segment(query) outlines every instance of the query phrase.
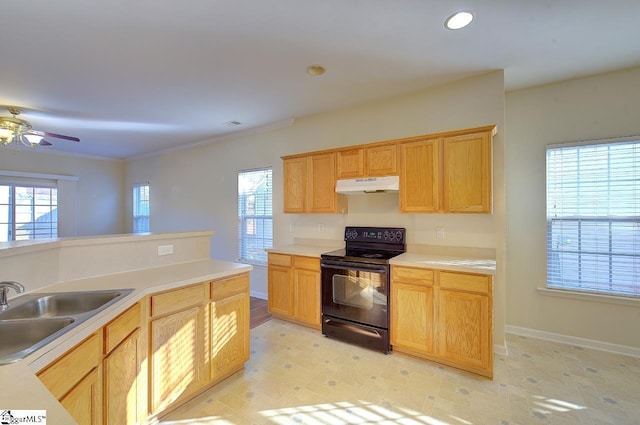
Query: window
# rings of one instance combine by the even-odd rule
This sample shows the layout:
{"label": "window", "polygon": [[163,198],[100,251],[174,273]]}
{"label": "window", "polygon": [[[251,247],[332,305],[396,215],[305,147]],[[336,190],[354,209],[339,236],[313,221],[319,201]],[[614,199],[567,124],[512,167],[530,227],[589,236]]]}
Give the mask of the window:
{"label": "window", "polygon": [[0,242],[16,240],[54,238],[58,237],[57,194],[57,187],[44,187],[21,185],[2,185],[0,187]]}
{"label": "window", "polygon": [[149,232],[149,209],[150,205],[149,190],[149,184],[141,184],[133,186],[133,233],[144,233]]}
{"label": "window", "polygon": [[272,168],[238,172],[238,208],[239,230],[239,257],[240,261],[256,264],[267,264],[267,255],[264,249],[272,247]]}
{"label": "window", "polygon": [[618,295],[631,295],[640,296],[640,286],[638,279],[640,272],[640,139],[615,142],[607,141],[580,145],[548,146],[547,151],[547,287],[554,288],[590,291]]}

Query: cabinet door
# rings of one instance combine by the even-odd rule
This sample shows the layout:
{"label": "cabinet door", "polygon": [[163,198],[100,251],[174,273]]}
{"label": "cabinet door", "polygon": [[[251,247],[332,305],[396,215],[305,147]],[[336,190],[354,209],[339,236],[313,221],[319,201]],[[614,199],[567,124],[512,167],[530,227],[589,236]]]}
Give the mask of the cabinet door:
{"label": "cabinet door", "polygon": [[101,368],[97,367],[87,374],[69,393],[59,400],[62,405],[76,421],[80,425],[99,425],[103,423],[102,404],[102,389]]}
{"label": "cabinet door", "polygon": [[144,409],[139,410],[138,401],[139,397],[138,390],[138,376],[140,368],[140,355],[142,351],[140,344],[140,330],[138,329],[128,337],[106,357],[103,363],[104,379],[105,413],[105,423],[109,425],[132,424],[138,423],[138,416]]}
{"label": "cabinet door", "polygon": [[366,157],[365,161],[366,167],[366,175],[371,176],[380,176],[397,175],[397,149],[395,145],[389,145],[387,146],[382,146],[367,148],[365,149]]}
{"label": "cabinet door", "polygon": [[321,324],[320,297],[320,284],[321,280],[319,271],[296,269],[294,272],[294,282],[295,304],[294,318],[299,321],[313,326],[319,328]]}
{"label": "cabinet door", "polygon": [[492,209],[491,195],[492,191],[491,142],[491,137],[489,132],[453,137],[443,138],[443,207],[446,212],[490,213]]}
{"label": "cabinet door", "polygon": [[392,282],[391,289],[391,345],[397,346],[427,354],[432,354],[434,346],[434,290],[432,286],[426,286]]}
{"label": "cabinet door", "polygon": [[272,265],[268,266],[268,305],[269,311],[273,314],[281,315],[289,317],[293,317],[293,296],[292,273],[291,268]]}
{"label": "cabinet door", "polygon": [[489,296],[485,295],[444,289],[439,290],[439,326],[442,331],[439,335],[439,354],[444,358],[454,362],[462,368],[470,368],[477,373],[481,373],[479,369],[485,371],[484,375],[492,376],[492,341],[490,337],[491,328]]}
{"label": "cabinet door", "polygon": [[400,144],[401,156],[400,189],[400,212],[437,212],[439,208],[439,191],[438,187],[439,177],[439,140],[432,139],[422,141]]}
{"label": "cabinet door", "polygon": [[335,153],[328,154],[314,155],[309,158],[308,167],[308,200],[307,211],[313,213],[336,212],[337,208],[337,196],[335,190]]}
{"label": "cabinet door", "polygon": [[364,150],[361,148],[346,150],[336,152],[336,163],[337,173],[336,177],[339,179],[363,177],[364,173]]}
{"label": "cabinet door", "polygon": [[287,159],[283,161],[284,193],[284,213],[304,213],[306,208],[305,199],[306,197],[307,161],[306,157]]}
{"label": "cabinet door", "polygon": [[224,377],[242,368],[245,362],[249,360],[249,315],[250,310],[248,293],[241,293],[220,300],[214,301],[210,304],[211,324],[211,380],[216,380]]}
{"label": "cabinet door", "polygon": [[203,342],[203,307],[195,307],[152,320],[150,324],[150,333],[151,367],[150,386],[152,406],[152,411],[156,413],[162,410],[184,394],[199,386],[202,380],[201,375],[201,369],[204,363]]}

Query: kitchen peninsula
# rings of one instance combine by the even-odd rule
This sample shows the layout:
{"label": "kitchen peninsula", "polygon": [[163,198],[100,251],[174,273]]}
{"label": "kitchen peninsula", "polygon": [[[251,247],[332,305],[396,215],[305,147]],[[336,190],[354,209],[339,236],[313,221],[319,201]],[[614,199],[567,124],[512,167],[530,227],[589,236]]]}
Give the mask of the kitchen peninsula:
{"label": "kitchen peninsula", "polygon": [[[45,410],[50,423],[63,424],[83,423],[84,419],[97,423],[109,418],[109,409],[123,408],[122,400],[109,400],[108,395],[117,393],[120,375],[109,382],[109,371],[123,371],[119,366],[111,367],[121,349],[133,349],[133,356],[121,356],[120,359],[135,359],[133,373],[128,373],[134,380],[129,389],[139,394],[125,401],[127,414],[143,420],[155,418],[243,368],[249,354],[249,272],[252,266],[210,259],[210,231],[135,235],[117,235],[83,238],[16,242],[0,244],[0,279],[20,281],[29,293],[130,289],[134,290],[114,304],[17,362],[0,366],[0,398],[3,409]],[[90,353],[99,360],[78,384],[60,394],[47,381],[47,376],[62,376],[71,381],[71,374],[65,373],[64,363],[86,347],[92,347]],[[171,345],[185,342],[175,337],[179,329],[182,336],[188,328],[191,369],[184,372],[195,377],[191,382],[177,384],[163,371],[168,359],[161,354],[168,350],[182,348]],[[82,408],[88,403],[77,402],[74,392],[87,382],[92,382],[84,400],[95,404],[88,414],[96,417],[83,416]],[[233,335],[220,335],[218,324],[231,319],[235,320]],[[81,408],[72,415],[67,412],[74,403]]]}

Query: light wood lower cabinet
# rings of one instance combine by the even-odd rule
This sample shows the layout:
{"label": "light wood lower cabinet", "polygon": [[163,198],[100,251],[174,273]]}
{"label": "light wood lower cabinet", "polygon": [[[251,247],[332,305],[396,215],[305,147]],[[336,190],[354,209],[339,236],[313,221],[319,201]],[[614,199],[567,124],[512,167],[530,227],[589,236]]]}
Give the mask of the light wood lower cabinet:
{"label": "light wood lower cabinet", "polygon": [[102,424],[102,388],[101,369],[99,366],[91,370],[69,393],[60,399],[62,406],[66,409],[79,425],[91,425]]}
{"label": "light wood lower cabinet", "polygon": [[102,390],[101,347],[102,339],[100,333],[95,333],[67,352],[53,363],[37,374],[39,378],[43,383],[80,425],[94,425],[103,423],[103,399]]}
{"label": "light wood lower cabinet", "polygon": [[320,260],[316,258],[301,256],[295,256],[273,253],[269,253],[268,270],[268,304],[270,313],[281,318],[294,321],[317,329],[321,328],[321,283]]}
{"label": "light wood lower cabinet", "polygon": [[210,340],[211,347],[210,352],[210,381],[218,381],[241,369],[245,362],[249,360],[250,324],[250,312],[249,279],[248,275],[243,275],[217,281],[211,283],[210,324],[211,333]]}
{"label": "light wood lower cabinet", "polygon": [[227,277],[150,295],[121,314],[39,372],[37,376],[80,425],[116,425],[152,422],[165,413],[179,406],[204,390],[243,368],[249,358],[250,328],[249,273],[242,273]]}
{"label": "light wood lower cabinet", "polygon": [[402,352],[442,363],[488,377],[493,377],[492,277],[488,275],[474,274],[396,266],[392,266],[391,292],[392,296],[391,313],[391,341],[394,351]]}
{"label": "light wood lower cabinet", "polygon": [[204,307],[208,300],[208,286],[204,284],[196,285],[151,296],[150,304],[151,316],[149,327],[150,351],[149,355],[150,373],[150,396],[152,413],[159,413],[171,405],[189,396],[203,385],[203,371],[205,362],[204,345]]}

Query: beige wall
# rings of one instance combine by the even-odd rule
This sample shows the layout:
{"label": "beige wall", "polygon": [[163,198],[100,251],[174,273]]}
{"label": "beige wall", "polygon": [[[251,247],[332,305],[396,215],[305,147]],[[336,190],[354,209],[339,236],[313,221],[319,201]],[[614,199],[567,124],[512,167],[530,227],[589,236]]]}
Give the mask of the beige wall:
{"label": "beige wall", "polygon": [[[295,238],[318,238],[342,241],[344,225],[402,226],[407,228],[409,243],[432,244],[436,242],[436,227],[445,227],[445,241],[438,241],[438,245],[470,246],[496,249],[498,261],[495,296],[495,343],[502,346],[504,339],[505,304],[504,275],[504,83],[502,70],[480,76],[402,96],[298,119],[289,127],[149,158],[129,161],[127,165],[126,191],[130,192],[132,184],[148,181],[151,186],[151,228],[152,232],[211,229],[217,231],[212,240],[212,257],[230,260],[237,260],[237,171],[272,166],[274,171],[274,239],[276,245],[292,243]],[[487,125],[498,125],[498,134],[494,141],[494,215],[433,215],[399,214],[397,195],[383,194],[349,199],[349,214],[331,214],[295,215],[282,213],[282,165],[281,156],[309,151]],[[252,277],[252,293],[267,295],[265,269],[255,268]],[[318,224],[324,224],[324,232],[318,232]]]}
{"label": "beige wall", "polygon": [[[60,236],[84,236],[120,233],[125,232],[124,223],[125,208],[123,195],[124,179],[124,161],[94,159],[85,157],[76,157],[37,152],[24,147],[17,151],[12,147],[0,149],[0,170],[28,173],[74,176],[78,178],[76,188],[68,182],[62,182],[65,187],[59,189],[75,191],[76,210],[63,212],[64,207],[60,207],[60,214],[67,216],[75,214],[75,223],[64,223],[64,229],[66,233]],[[64,221],[64,216],[59,218]]]}
{"label": "beige wall", "polygon": [[507,325],[632,347],[640,348],[640,307],[632,306],[546,296],[538,294],[536,288],[545,286],[546,272],[545,167],[545,148],[547,144],[635,135],[640,135],[640,68],[617,72],[511,92],[506,95],[507,115],[506,180],[507,238]]}

